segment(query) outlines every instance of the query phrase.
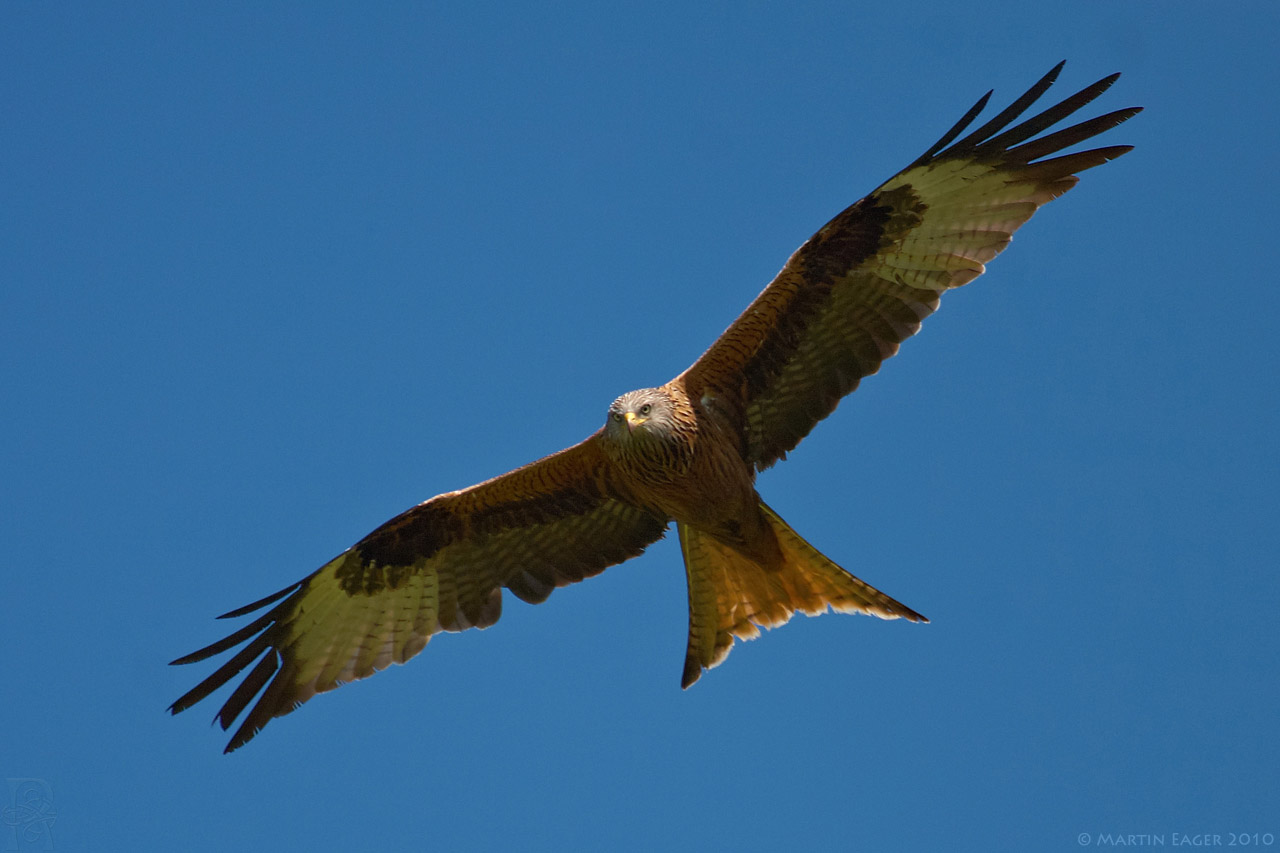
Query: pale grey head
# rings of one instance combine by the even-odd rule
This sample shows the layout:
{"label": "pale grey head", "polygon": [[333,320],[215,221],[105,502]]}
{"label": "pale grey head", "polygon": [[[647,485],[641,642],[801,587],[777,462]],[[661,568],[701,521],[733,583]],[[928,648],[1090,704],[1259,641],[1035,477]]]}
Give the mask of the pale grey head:
{"label": "pale grey head", "polygon": [[669,438],[675,434],[678,428],[674,404],[667,392],[660,388],[648,388],[631,391],[617,398],[609,407],[605,434],[622,446],[643,443],[647,440]]}

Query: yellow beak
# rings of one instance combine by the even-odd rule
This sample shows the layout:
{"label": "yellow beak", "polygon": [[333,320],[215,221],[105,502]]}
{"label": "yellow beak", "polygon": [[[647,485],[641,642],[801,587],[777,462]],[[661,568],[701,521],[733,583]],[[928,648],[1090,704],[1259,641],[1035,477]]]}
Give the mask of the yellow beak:
{"label": "yellow beak", "polygon": [[645,422],[647,418],[639,416],[634,411],[626,411],[625,417],[629,431],[633,431],[639,425]]}

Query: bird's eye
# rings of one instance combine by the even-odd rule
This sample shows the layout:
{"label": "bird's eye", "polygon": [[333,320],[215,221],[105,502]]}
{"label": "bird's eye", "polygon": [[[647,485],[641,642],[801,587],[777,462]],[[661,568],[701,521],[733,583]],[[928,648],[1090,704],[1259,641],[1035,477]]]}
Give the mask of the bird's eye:
{"label": "bird's eye", "polygon": [[621,422],[623,418],[622,414],[618,412],[614,411],[610,413],[610,418],[615,422]]}
{"label": "bird's eye", "polygon": [[639,414],[643,416],[648,416],[650,413],[652,408],[651,404],[646,403],[639,408]]}

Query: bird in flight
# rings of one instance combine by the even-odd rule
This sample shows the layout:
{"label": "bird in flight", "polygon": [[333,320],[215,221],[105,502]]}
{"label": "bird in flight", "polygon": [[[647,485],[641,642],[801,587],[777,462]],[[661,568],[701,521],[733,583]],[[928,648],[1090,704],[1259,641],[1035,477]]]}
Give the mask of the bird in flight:
{"label": "bird in flight", "polygon": [[249,669],[215,717],[225,731],[255,702],[226,746],[227,753],[245,744],[273,718],[289,713],[313,696],[415,656],[435,633],[492,626],[500,617],[504,588],[526,602],[540,603],[554,591],[640,554],[675,522],[687,574],[690,628],[681,684],[687,688],[726,657],[734,643],[786,622],[796,613],[847,612],[925,622],[923,616],[849,573],[820,553],[763,502],[755,487],[755,475],[784,458],[866,376],[873,374],[938,306],[941,293],[976,279],[1037,209],[1076,185],[1076,173],[1119,157],[1132,147],[1120,144],[1062,155],[1063,150],[1112,128],[1141,110],[1124,108],[1039,136],[1105,92],[1119,75],[1108,76],[1023,122],[1013,123],[1055,82],[1061,62],[1009,107],[961,138],[991,98],[989,91],[942,138],[906,168],[832,219],[797,250],[775,278],[700,358],[666,385],[627,392],[611,403],[602,428],[570,448],[466,489],[440,494],[389,520],[308,577],[220,619],[266,611],[225,638],[172,662],[190,664],[245,645],[168,709],[176,715]]}

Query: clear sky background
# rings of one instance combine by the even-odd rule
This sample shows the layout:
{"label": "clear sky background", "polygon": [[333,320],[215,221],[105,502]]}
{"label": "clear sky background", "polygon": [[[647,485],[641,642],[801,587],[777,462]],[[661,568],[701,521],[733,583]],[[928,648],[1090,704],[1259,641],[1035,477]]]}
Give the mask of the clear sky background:
{"label": "clear sky background", "polygon": [[[1071,850],[1108,843],[1098,836],[1256,833],[1280,846],[1280,610],[1276,371],[1277,15],[1273,4],[1012,3],[577,4],[124,4],[11,3],[0,8],[0,509],[4,549],[0,779],[37,781],[53,800],[55,849],[292,850],[666,849]],[[166,663],[227,633],[213,617],[300,579],[399,510],[572,444],[597,428],[617,393],[667,380],[699,355],[818,226],[916,157],[991,86],[1001,107],[1065,57],[1059,97],[1117,69],[1126,75],[1088,114],[1139,104],[1148,110],[1105,139],[1139,146],[1039,214],[978,282],[945,298],[940,313],[759,486],[766,499],[827,555],[934,620],[928,626],[844,616],[801,619],[743,646],[688,692],[678,689],[686,638],[685,582],[675,538],[534,608],[512,598],[493,629],[438,637],[411,663],[315,699],[230,757],[209,721],[220,699],[171,719],[164,708],[215,666]]]}

